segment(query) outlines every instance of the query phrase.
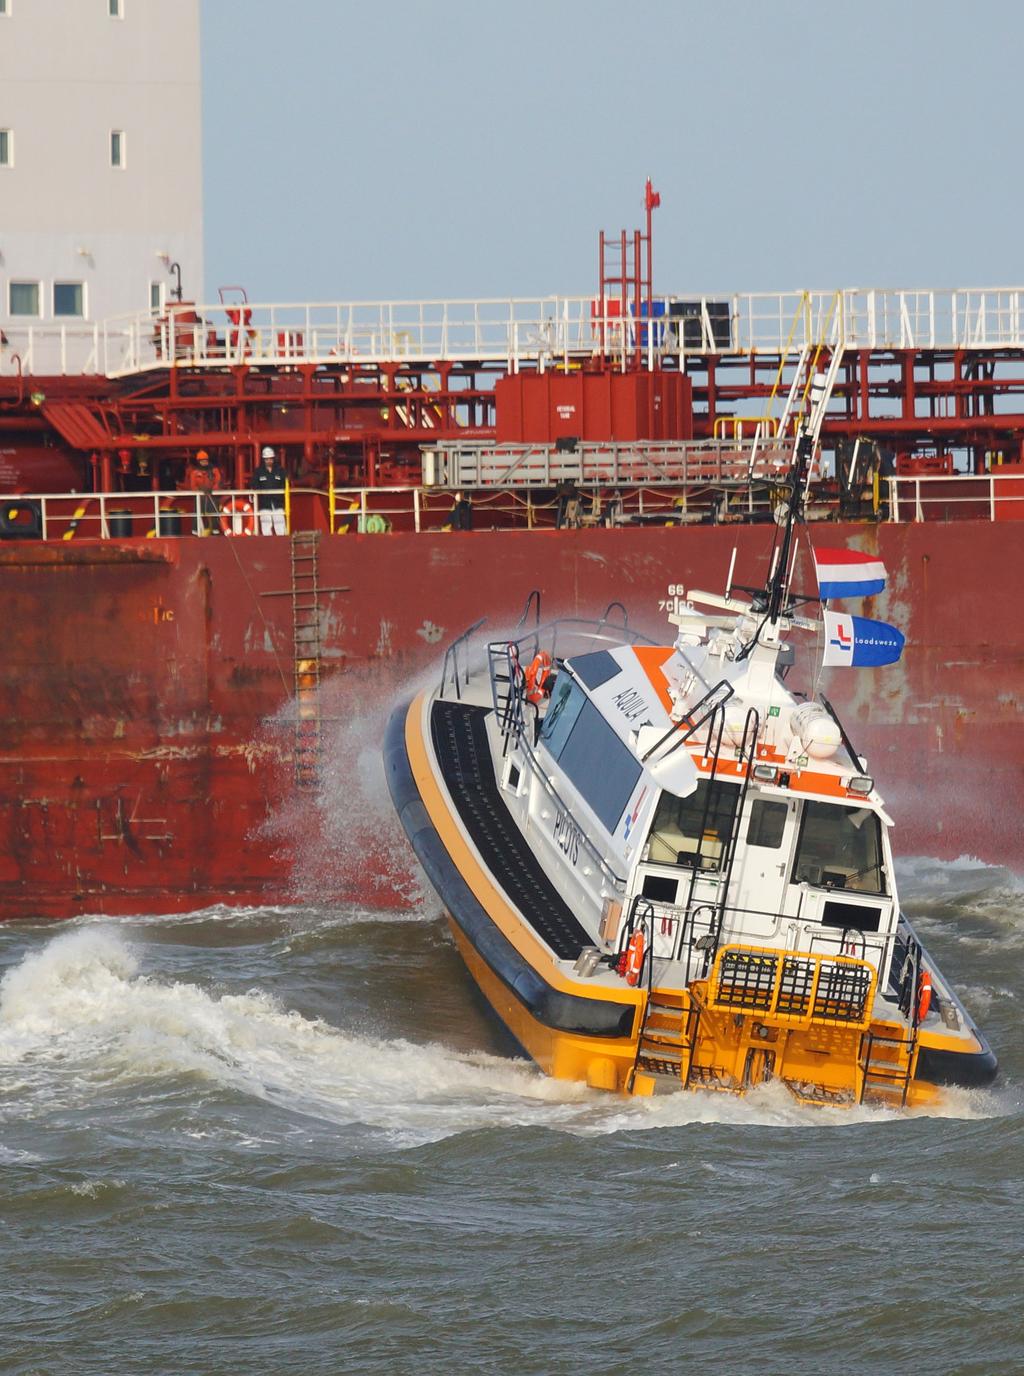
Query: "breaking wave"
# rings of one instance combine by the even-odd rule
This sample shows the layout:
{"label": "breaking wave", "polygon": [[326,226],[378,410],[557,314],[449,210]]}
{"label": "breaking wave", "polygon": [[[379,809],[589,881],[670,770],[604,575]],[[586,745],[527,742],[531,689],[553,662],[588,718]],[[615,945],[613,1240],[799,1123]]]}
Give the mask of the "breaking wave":
{"label": "breaking wave", "polygon": [[[441,1045],[366,1036],[290,1010],[267,992],[221,993],[190,982],[170,981],[142,972],[142,955],[119,930],[92,926],[64,933],[25,957],[0,983],[0,1119],[87,1105],[101,1087],[124,1092],[160,1081],[189,1097],[197,1084],[268,1103],[280,1110],[331,1125],[363,1125],[399,1146],[437,1140],[457,1133],[490,1128],[537,1127],[582,1135],[714,1123],[777,1127],[840,1125],[891,1120],[898,1115],[879,1109],[815,1110],[796,1106],[782,1085],[768,1085],[742,1100],[723,1095],[693,1094],[634,1101],[597,1093],[576,1084],[549,1079],[527,1063],[480,1052],[458,1052]],[[985,1117],[1002,1111],[990,1095],[964,1094],[951,1099],[941,1111],[955,1117]]]}

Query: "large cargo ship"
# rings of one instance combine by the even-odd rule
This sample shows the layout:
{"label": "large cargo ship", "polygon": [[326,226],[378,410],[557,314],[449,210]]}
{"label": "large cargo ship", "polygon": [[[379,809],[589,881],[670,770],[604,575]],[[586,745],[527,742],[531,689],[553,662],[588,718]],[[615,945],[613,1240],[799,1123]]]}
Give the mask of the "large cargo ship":
{"label": "large cargo ship", "polygon": [[[721,586],[735,544],[747,568],[765,558],[764,528],[730,527],[324,536],[318,542],[319,583],[346,591],[320,593],[320,681],[311,718],[309,689],[294,680],[312,669],[304,649],[296,656],[291,595],[293,540],[200,538],[9,544],[0,555],[8,621],[3,668],[6,730],[2,751],[0,911],[4,916],[171,911],[220,902],[276,901],[317,894],[385,902],[401,898],[373,769],[362,755],[379,742],[388,703],[435,662],[437,650],[489,609],[492,634],[513,623],[530,589],[540,587],[549,612],[587,614],[628,592],[630,604],[650,609],[639,630],[656,626],[679,581]],[[909,639],[903,668],[881,684],[866,670],[839,705],[856,743],[883,784],[904,780],[899,806],[901,853],[979,858],[1012,865],[1018,857],[1024,752],[1016,693],[1022,649],[1019,629],[1007,626],[998,608],[1024,592],[1019,526],[973,523],[830,527],[829,537],[880,551],[897,590],[888,598]],[[1004,583],[999,600],[987,596],[986,584],[997,577]]]}
{"label": "large cargo ship", "polygon": [[[651,223],[659,198],[647,183],[642,230],[601,236],[594,289],[562,298],[262,305],[227,287],[208,305],[186,299],[202,265],[198,160],[176,154],[174,194],[151,195],[169,122],[198,127],[198,8],[189,2],[170,36],[160,6],[141,0],[112,27],[65,6],[76,25],[76,52],[96,49],[112,86],[129,73],[127,118],[147,130],[124,158],[131,129],[82,128],[83,146],[53,141],[69,165],[54,169],[11,154],[20,130],[5,130],[6,237],[0,287],[0,577],[4,595],[4,739],[0,751],[0,917],[165,910],[319,895],[402,902],[375,764],[388,702],[487,607],[493,635],[538,587],[548,613],[592,613],[624,595],[652,630],[684,584],[721,585],[734,550],[756,573],[812,375],[825,374],[829,400],[817,438],[821,461],[804,503],[811,538],[879,550],[891,572],[892,616],[909,634],[903,670],[881,684],[866,676],[839,705],[884,785],[888,758],[911,755],[899,851],[1016,861],[1024,750],[1017,700],[1024,637],[999,608],[1017,605],[1024,560],[1024,289],[737,293],[655,291]],[[285,465],[285,535],[261,535],[253,471],[268,446]],[[7,20],[0,72],[46,48],[38,20],[20,9]],[[149,25],[147,50],[174,64],[176,100],[153,102],[133,28]],[[211,495],[191,477],[202,449],[220,481]],[[61,68],[36,74],[58,102]],[[107,166],[89,173],[78,165],[98,147]],[[154,204],[172,208],[161,228],[145,219]],[[30,101],[12,120],[29,122],[46,102]],[[75,190],[57,204],[45,188],[66,183]]]}

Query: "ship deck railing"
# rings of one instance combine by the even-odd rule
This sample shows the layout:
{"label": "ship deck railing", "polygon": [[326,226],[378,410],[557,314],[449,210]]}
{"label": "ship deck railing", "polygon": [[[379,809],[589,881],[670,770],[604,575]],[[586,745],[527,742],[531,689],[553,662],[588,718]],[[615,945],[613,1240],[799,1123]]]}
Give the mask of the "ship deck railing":
{"label": "ship deck railing", "polygon": [[[684,983],[707,976],[717,951],[723,946],[741,944],[770,946],[786,953],[813,956],[845,956],[870,963],[878,971],[887,971],[894,937],[850,928],[821,929],[805,934],[805,942],[795,948],[784,948],[764,935],[764,927],[771,922],[780,932],[784,924],[799,920],[791,915],[718,902],[702,896],[689,906],[660,902],[640,894],[632,898],[629,912],[619,931],[618,944],[622,951],[636,926],[643,924],[653,963],[681,965],[678,977]],[[711,871],[701,877],[713,881],[718,877]]]}
{"label": "ship deck railing", "polygon": [[[259,532],[259,513],[273,505],[269,496],[249,489],[218,488],[210,494],[176,489],[139,492],[0,494],[0,538],[39,538],[52,541],[83,539],[117,540],[136,537],[207,535],[214,533],[249,535]],[[290,491],[284,500],[290,502]]]}
{"label": "ship deck railing", "polygon": [[[219,530],[223,504],[234,498],[251,503],[253,533],[258,533],[258,512],[266,498],[245,488],[218,488],[211,495],[214,511],[203,495],[173,488],[157,490],[84,493],[34,493],[0,494],[0,500],[18,516],[0,519],[0,538],[101,539],[155,535],[186,536],[199,534],[203,525]],[[287,506],[288,530],[313,529],[335,534],[438,533],[452,529],[454,490],[414,486],[364,487],[312,487],[288,483]],[[579,514],[565,523],[572,527],[710,524],[720,517],[721,496],[709,488],[693,495],[648,484],[608,488],[584,485]],[[527,489],[471,489],[476,528],[526,532],[555,529],[559,502],[549,491]],[[733,496],[730,520],[769,520],[772,507],[765,494],[751,492]],[[245,515],[230,522],[234,534],[247,533]]]}
{"label": "ship deck railing", "polygon": [[712,356],[781,354],[817,346],[838,319],[833,343],[847,350],[999,350],[1024,348],[1024,286],[973,289],[857,289],[678,295],[656,297],[652,319],[623,317],[619,301],[588,296],[304,303],[171,303],[160,313],[145,311],[100,322],[11,321],[4,326],[8,342],[0,358],[0,372],[15,372],[14,357],[25,373],[121,376],[174,366],[192,368],[319,366],[359,363],[453,362],[502,364],[505,368],[564,366],[597,356],[626,366],[664,367],[664,360]]}
{"label": "ship deck railing", "polygon": [[[244,488],[218,489],[212,496],[218,510],[205,509],[204,495],[175,489],[81,493],[0,493],[0,538],[91,539],[197,535],[202,527],[220,530],[222,504],[234,497],[252,505],[252,533],[258,533],[259,494]],[[814,493],[806,511],[808,521],[863,520],[897,523],[1024,520],[1024,469],[1007,466],[979,475],[889,477],[880,484],[878,501],[863,500],[856,511],[844,510],[835,495]],[[566,524],[575,528],[673,526],[769,522],[773,512],[773,489],[755,482],[744,487],[722,488],[710,483],[688,488],[670,483],[612,484],[580,482],[577,509]],[[288,484],[288,529],[339,534],[438,533],[452,529],[455,488],[433,486],[323,487]],[[464,484],[458,489],[471,496],[475,531],[539,532],[555,530],[559,503],[549,487],[477,488]],[[234,534],[248,533],[247,513],[230,522]]]}
{"label": "ship deck railing", "polygon": [[885,478],[883,491],[888,495],[888,520],[892,523],[916,523],[930,521],[986,520],[991,521],[1024,520],[1024,465],[997,465],[984,474],[915,475]]}

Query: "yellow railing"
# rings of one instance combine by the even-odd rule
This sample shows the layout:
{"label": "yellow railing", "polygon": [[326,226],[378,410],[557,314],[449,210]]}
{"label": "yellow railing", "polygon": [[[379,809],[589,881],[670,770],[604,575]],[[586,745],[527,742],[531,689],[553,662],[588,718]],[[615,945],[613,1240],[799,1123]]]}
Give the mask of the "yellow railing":
{"label": "yellow railing", "polygon": [[[734,439],[742,439],[745,433],[755,433],[762,437],[776,437],[779,429],[779,419],[769,414],[756,416],[747,416],[739,415],[717,417],[714,423],[714,438],[718,439],[728,434]],[[745,427],[750,427],[748,432]]]}
{"label": "yellow railing", "polygon": [[878,972],[869,962],[846,956],[787,951],[761,947],[730,945],[719,950],[708,985],[708,1008],[751,1015],[764,1022],[804,1027],[817,1023],[854,1029],[868,1027]]}

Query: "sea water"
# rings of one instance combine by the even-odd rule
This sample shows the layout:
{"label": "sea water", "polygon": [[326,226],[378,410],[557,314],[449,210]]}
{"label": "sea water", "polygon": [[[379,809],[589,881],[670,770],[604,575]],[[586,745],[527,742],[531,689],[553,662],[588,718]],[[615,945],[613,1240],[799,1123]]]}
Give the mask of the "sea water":
{"label": "sea water", "polygon": [[1000,1054],[1003,1075],[991,1091],[953,1092],[931,1112],[802,1109],[776,1084],[741,1099],[707,1093],[628,1100],[551,1080],[516,1058],[474,991],[433,901],[401,915],[325,906],[200,912],[183,918],[84,919],[60,928],[28,922],[0,929],[0,1142],[3,1284],[0,1369],[6,1373],[546,1373],[716,1370],[725,1373],[1009,1373],[1024,1370],[1021,1306],[1022,1189],[1021,884],[1003,870],[919,861],[901,868],[907,911]]}

